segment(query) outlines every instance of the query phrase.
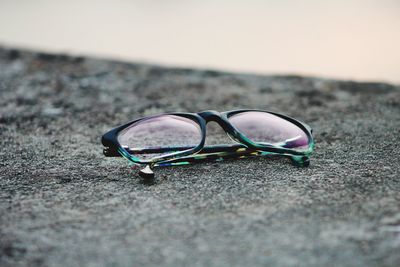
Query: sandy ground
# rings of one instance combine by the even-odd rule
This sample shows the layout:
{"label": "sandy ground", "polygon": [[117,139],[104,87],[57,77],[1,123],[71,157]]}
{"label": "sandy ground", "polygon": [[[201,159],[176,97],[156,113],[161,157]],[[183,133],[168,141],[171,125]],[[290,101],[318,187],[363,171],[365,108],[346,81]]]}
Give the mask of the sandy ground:
{"label": "sandy ground", "polygon": [[[0,266],[315,266],[400,266],[400,161],[400,87],[388,84],[350,82],[291,76],[261,76],[223,73],[205,70],[176,69],[91,59],[67,57],[0,49]],[[257,158],[157,169],[157,179],[153,185],[144,184],[123,158],[105,158],[102,154],[101,135],[112,127],[138,117],[168,111],[232,110],[238,108],[258,108],[282,112],[307,122],[315,129],[316,149],[309,168],[294,168],[286,158]]]}

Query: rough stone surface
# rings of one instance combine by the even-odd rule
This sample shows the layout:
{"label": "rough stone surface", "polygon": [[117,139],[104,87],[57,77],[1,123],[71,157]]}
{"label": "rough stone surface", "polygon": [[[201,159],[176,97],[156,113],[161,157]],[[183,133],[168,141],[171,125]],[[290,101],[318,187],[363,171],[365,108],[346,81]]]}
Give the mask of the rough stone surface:
{"label": "rough stone surface", "polygon": [[[298,266],[400,266],[400,142],[400,90],[398,86],[380,83],[364,83],[292,76],[259,76],[200,70],[165,68],[155,66],[0,49],[0,266]],[[154,185],[145,185],[123,158],[104,158],[99,137],[108,129],[137,117],[169,111],[231,110],[238,108],[258,108],[282,112],[308,122],[315,129],[316,149],[309,168],[296,168],[286,159],[257,158],[157,169],[157,178]]]}

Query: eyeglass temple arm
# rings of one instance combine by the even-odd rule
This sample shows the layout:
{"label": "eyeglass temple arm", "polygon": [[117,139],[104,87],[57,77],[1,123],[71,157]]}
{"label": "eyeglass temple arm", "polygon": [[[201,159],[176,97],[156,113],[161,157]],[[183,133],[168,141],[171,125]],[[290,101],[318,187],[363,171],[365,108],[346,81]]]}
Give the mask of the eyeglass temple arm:
{"label": "eyeglass temple arm", "polygon": [[[130,148],[126,146],[123,146],[124,149],[131,154],[147,154],[183,151],[188,150],[193,148],[192,146],[166,147],[159,147],[140,149]],[[242,144],[233,144],[229,145],[225,144],[226,145],[217,145],[207,146],[203,147],[199,154],[211,153],[224,152],[233,152],[237,153],[239,149],[246,149],[247,147]],[[292,148],[295,144],[296,138],[292,138],[294,139],[289,139],[281,143],[273,144],[279,146],[286,148]],[[112,150],[107,147],[103,151],[105,156],[112,157],[119,157],[121,156],[116,150]],[[255,151],[254,148],[250,150]]]}
{"label": "eyeglass temple arm", "polygon": [[[182,146],[176,147],[161,147],[142,149],[138,149],[130,148],[126,146],[123,146],[124,149],[131,154],[152,154],[170,152],[179,151],[183,151],[188,150],[194,148],[190,146],[183,147]],[[241,144],[234,144],[230,145],[217,145],[207,146],[203,147],[199,154],[206,153],[229,152],[234,152],[239,149],[246,148],[246,146]],[[103,151],[105,156],[110,157],[121,157],[117,150],[106,147]]]}
{"label": "eyeglass temple arm", "polygon": [[[272,153],[257,150],[249,148],[242,144],[235,144],[231,145],[221,145],[207,146],[203,147],[201,151],[196,154],[191,155],[157,163],[152,166],[167,166],[182,165],[206,161],[220,161],[233,158],[244,158],[252,156],[262,156],[272,154]],[[141,149],[141,153],[158,153],[191,149],[192,147],[166,147],[162,148]],[[305,156],[291,156],[290,158],[294,166],[298,166],[305,167],[309,165],[309,157]],[[148,165],[138,173],[142,178],[149,179],[154,178],[154,173],[150,165]],[[117,151],[111,151],[107,148],[105,148],[103,153],[107,156],[121,156]],[[139,152],[124,146],[125,150],[132,154]],[[287,145],[286,143],[281,145]]]}
{"label": "eyeglass temple arm", "polygon": [[[254,156],[259,156],[270,155],[274,153],[260,151],[255,149],[249,148],[242,144],[233,144],[231,145],[221,145],[205,146],[199,153],[166,161],[154,164],[157,166],[164,166],[181,165],[188,164],[205,161],[221,161],[226,159],[239,158],[244,158]],[[171,151],[184,150],[191,149],[192,147],[166,147],[162,148],[143,149],[139,151],[142,153],[159,153]],[[309,158],[302,156],[290,156],[292,163],[297,166],[308,166],[309,162]],[[130,149],[126,147],[123,147],[132,154],[139,154],[137,150]],[[111,155],[114,156],[121,156],[117,151]]]}
{"label": "eyeglass temple arm", "polygon": [[[231,147],[224,151],[215,151],[214,149],[209,149],[200,151],[199,153],[183,157],[178,158],[163,162],[158,163],[154,166],[166,166],[181,165],[194,163],[206,161],[221,161],[226,159],[235,158],[243,158],[251,156],[255,156],[265,154],[265,155],[270,153],[260,151],[253,149],[245,147]],[[214,150],[211,152],[210,150]]]}
{"label": "eyeglass temple arm", "polygon": [[[182,165],[202,162],[206,161],[209,162],[222,161],[227,159],[240,158],[245,158],[257,156],[277,155],[276,153],[263,151],[245,147],[238,148],[234,149],[233,146],[230,150],[215,152],[210,152],[200,151],[199,153],[178,158],[162,162],[157,163],[153,166],[167,166]],[[292,155],[279,155],[286,157],[290,159],[293,165],[300,167],[305,167],[309,166],[310,162],[309,156],[301,155],[296,156]]]}
{"label": "eyeglass temple arm", "polygon": [[[229,159],[238,158],[245,158],[257,156],[264,156],[271,155],[275,154],[270,152],[265,152],[245,147],[233,149],[235,148],[233,146],[228,149],[230,151],[220,152],[215,152],[217,148],[213,147],[211,148],[209,147],[205,150],[200,151],[199,153],[166,161],[157,163],[152,166],[175,166],[180,165],[193,164],[203,162],[210,162],[221,161]],[[284,156],[289,158],[294,166],[303,167],[309,167],[310,161],[308,156]],[[142,178],[146,179],[150,179],[154,178],[154,173],[151,165],[147,165],[144,169],[140,170],[139,174]],[[210,153],[206,153],[203,151],[209,151],[212,150],[215,151]]]}
{"label": "eyeglass temple arm", "polygon": [[[262,155],[267,153],[238,145],[233,145],[229,147],[216,146],[210,147],[206,147],[198,153],[174,159],[161,162],[158,162],[153,165],[148,165],[144,168],[139,171],[139,176],[149,181],[151,181],[154,177],[154,173],[151,167],[162,166],[169,166],[184,165],[188,164],[204,162],[205,161],[209,162],[220,161],[227,159],[234,158],[244,158],[250,156]],[[221,149],[226,151],[220,151]]]}

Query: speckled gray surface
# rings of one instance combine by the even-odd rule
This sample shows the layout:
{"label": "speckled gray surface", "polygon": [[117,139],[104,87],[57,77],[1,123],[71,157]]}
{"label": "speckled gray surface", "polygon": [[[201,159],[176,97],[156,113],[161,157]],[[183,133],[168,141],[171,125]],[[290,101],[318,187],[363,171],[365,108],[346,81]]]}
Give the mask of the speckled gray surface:
{"label": "speckled gray surface", "polygon": [[[0,49],[0,266],[273,266],[400,266],[400,175],[399,168],[400,142],[400,88],[389,84],[361,83],[292,76],[259,76],[223,73],[210,71],[163,68],[147,65],[120,63],[94,59],[74,58]],[[282,112],[307,122],[315,129],[316,149],[309,168],[296,168],[284,159],[258,158],[158,169],[156,183],[150,186],[142,183],[124,159],[104,158],[100,141],[102,133],[119,124],[140,116],[169,111],[231,110],[236,108],[259,108]]]}

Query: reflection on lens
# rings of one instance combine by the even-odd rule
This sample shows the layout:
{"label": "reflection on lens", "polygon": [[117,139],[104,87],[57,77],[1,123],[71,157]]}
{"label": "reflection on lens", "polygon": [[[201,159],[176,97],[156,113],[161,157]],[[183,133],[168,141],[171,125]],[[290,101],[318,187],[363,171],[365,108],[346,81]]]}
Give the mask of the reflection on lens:
{"label": "reflection on lens", "polygon": [[119,143],[134,156],[142,160],[146,160],[161,156],[163,156],[192,149],[200,144],[202,136],[200,126],[194,121],[188,118],[174,115],[161,115],[158,116],[138,121],[120,132],[118,136]]}
{"label": "reflection on lens", "polygon": [[287,148],[299,150],[307,150],[309,146],[309,139],[304,131],[294,124],[284,119],[272,114],[266,112],[252,111],[248,111],[233,115],[228,118],[231,124],[236,128],[244,135],[253,142],[264,144],[270,144]]}

